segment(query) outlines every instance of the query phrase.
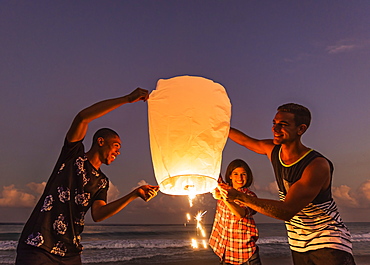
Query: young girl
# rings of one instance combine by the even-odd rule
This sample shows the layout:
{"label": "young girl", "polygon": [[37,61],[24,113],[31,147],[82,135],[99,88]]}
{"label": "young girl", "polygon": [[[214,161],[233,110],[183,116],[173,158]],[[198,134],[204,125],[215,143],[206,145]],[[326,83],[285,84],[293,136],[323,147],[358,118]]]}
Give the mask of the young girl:
{"label": "young girl", "polygon": [[[258,231],[252,215],[257,213],[248,207],[243,207],[234,202],[229,202],[222,199],[217,187],[213,193],[214,198],[218,200],[215,217],[209,243],[215,254],[219,256],[221,261],[226,264],[260,265],[261,263],[256,242],[258,238]],[[257,196],[251,191],[247,189],[253,183],[253,175],[247,163],[240,159],[236,159],[228,165],[225,178],[227,184],[235,189],[245,193],[251,196]]]}

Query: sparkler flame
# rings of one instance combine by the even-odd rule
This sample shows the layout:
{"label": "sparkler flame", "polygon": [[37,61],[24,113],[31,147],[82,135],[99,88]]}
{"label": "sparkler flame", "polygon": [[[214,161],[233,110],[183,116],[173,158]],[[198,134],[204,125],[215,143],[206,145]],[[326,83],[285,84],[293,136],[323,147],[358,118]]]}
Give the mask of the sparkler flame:
{"label": "sparkler flame", "polygon": [[191,219],[191,217],[189,213],[186,214],[187,220],[188,223]]}
{"label": "sparkler flame", "polygon": [[191,193],[190,192],[188,196],[190,208],[191,207],[193,206],[193,199],[197,198],[196,197],[196,194]]}
{"label": "sparkler flame", "polygon": [[[203,216],[205,215],[207,211],[199,211],[194,217],[194,218],[196,222],[197,235],[198,237],[202,237],[203,239],[199,239],[199,242],[204,246],[202,247],[207,248],[207,243],[205,239],[204,238],[206,238],[206,234],[204,229],[201,223],[202,221]],[[193,205],[193,198],[194,200],[197,194],[195,193],[194,186],[190,185],[188,185],[184,188],[187,190],[190,207],[194,206]],[[199,249],[198,243],[198,239],[192,237],[191,242],[191,247],[195,249]],[[189,223],[191,219],[191,217],[189,213],[186,214],[187,222]]]}
{"label": "sparkler flame", "polygon": [[[197,236],[201,235],[201,237],[205,238],[206,236],[205,230],[204,229],[201,223],[202,221],[203,216],[205,215],[207,211],[199,211],[194,217],[194,218],[196,221]],[[197,249],[199,248],[197,239],[192,238],[191,241],[191,247]],[[207,248],[207,243],[205,239],[202,239],[201,243],[203,246],[203,248]],[[187,213],[188,223],[190,220],[190,215],[191,214]]]}
{"label": "sparkler flame", "polygon": [[207,211],[201,212],[200,210],[196,216],[195,217],[196,222],[197,220],[197,224],[201,224],[200,223],[202,220],[203,215],[204,216]]}
{"label": "sparkler flame", "polygon": [[204,237],[206,236],[205,232],[203,228],[200,228],[201,235]]}
{"label": "sparkler flame", "polygon": [[193,238],[194,239],[190,239],[192,240],[191,246],[194,248],[198,248],[198,244],[197,240]]}
{"label": "sparkler flame", "polygon": [[205,248],[207,248],[207,243],[205,239],[202,240],[203,246]]}
{"label": "sparkler flame", "polygon": [[196,216],[195,217],[196,222],[197,220],[197,225],[196,227],[204,238],[206,235],[203,227],[201,223],[203,217],[207,211],[201,212],[200,210]]}

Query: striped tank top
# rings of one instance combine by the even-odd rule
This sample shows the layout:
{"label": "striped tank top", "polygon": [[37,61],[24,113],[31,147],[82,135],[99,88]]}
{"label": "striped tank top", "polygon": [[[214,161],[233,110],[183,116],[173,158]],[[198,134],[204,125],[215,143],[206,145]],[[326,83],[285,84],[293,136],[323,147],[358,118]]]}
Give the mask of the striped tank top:
{"label": "striped tank top", "polygon": [[[315,199],[294,216],[293,218],[285,222],[287,230],[289,244],[291,249],[298,252],[304,252],[324,248],[330,248],[337,249],[352,253],[352,249],[351,236],[346,226],[343,222],[340,216],[336,205],[332,197],[330,184],[327,190],[320,192]],[[319,153],[313,150],[308,151],[304,156],[294,163],[290,165],[286,165],[281,161],[280,156],[281,145],[274,146],[271,156],[271,160],[275,174],[276,179],[279,189],[279,197],[283,202],[290,186],[300,179],[305,168],[311,161],[318,157],[322,157],[326,159],[330,166],[330,173],[332,178],[333,170],[333,163],[329,160]]]}

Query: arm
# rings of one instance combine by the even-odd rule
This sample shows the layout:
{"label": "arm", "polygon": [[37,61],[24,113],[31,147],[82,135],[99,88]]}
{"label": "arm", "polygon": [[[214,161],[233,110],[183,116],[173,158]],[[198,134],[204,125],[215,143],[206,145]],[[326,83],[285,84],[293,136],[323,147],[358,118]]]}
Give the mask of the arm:
{"label": "arm", "polygon": [[273,149],[274,145],[271,139],[267,140],[259,140],[248,136],[242,132],[234,128],[230,128],[229,137],[230,139],[239,144],[249,149],[250,150],[260,154],[262,154],[270,156],[272,149]]}
{"label": "arm", "polygon": [[219,190],[216,188],[212,193],[213,197],[218,200],[222,200],[224,201],[225,204],[233,214],[239,218],[243,218],[247,214],[247,210],[246,208],[241,206],[236,203],[231,201],[223,200],[223,199],[221,195]]}
{"label": "arm", "polygon": [[111,202],[107,204],[104,200],[98,200],[94,201],[91,210],[91,216],[95,222],[99,222],[104,220],[114,215],[120,211],[124,208],[131,202],[135,199],[139,197],[143,199],[144,201],[148,201],[157,195],[157,191],[160,190],[158,186],[146,185],[139,187],[134,190],[125,196],[115,201]]}
{"label": "arm", "polygon": [[227,199],[233,201],[237,201],[246,205],[256,211],[268,216],[278,219],[288,221],[312,201],[319,193],[319,192],[328,188],[330,184],[330,168],[328,162],[323,158],[317,158],[310,163],[304,171],[300,180],[294,183],[289,190],[284,201],[271,200],[258,198],[246,195],[221,184],[220,184],[219,188],[222,196]]}
{"label": "arm", "polygon": [[236,217],[241,218],[245,217],[247,213],[247,209],[246,208],[239,205],[235,202],[230,202],[226,200],[224,200],[224,201],[226,205],[229,209]]}
{"label": "arm", "polygon": [[136,102],[141,100],[146,101],[148,97],[148,91],[144,89],[138,88],[132,92],[128,95],[116,98],[106,100],[96,103],[91,106],[84,109],[78,113],[74,119],[68,132],[66,137],[69,142],[74,142],[82,140],[85,136],[87,131],[88,125],[91,121],[100,117],[119,107],[124,104]]}

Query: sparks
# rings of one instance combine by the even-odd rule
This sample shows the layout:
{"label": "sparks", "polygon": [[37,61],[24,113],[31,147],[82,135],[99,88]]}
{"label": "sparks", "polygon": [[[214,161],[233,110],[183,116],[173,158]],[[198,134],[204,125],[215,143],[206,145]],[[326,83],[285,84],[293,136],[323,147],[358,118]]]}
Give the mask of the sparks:
{"label": "sparks", "polygon": [[191,219],[191,217],[189,213],[186,214],[187,220],[188,223]]}
{"label": "sparks", "polygon": [[206,237],[205,231],[204,230],[202,226],[199,230],[200,230],[202,237]]}
{"label": "sparks", "polygon": [[207,244],[206,240],[203,239],[202,241],[204,249],[205,248],[207,248]]}
{"label": "sparks", "polygon": [[196,239],[191,239],[192,241],[191,245],[192,247],[197,249],[198,247],[198,243]]}
{"label": "sparks", "polygon": [[[206,211],[199,211],[194,217],[195,222],[196,220],[196,227],[197,233],[196,233],[198,238],[192,238],[191,241],[191,247],[195,249],[197,249],[199,248],[198,241],[199,239],[199,244],[200,244],[204,247],[202,248],[207,248],[207,241],[205,240],[206,236],[206,234],[205,230],[202,225],[202,220],[203,216],[208,212]],[[188,223],[191,221],[191,217],[189,213],[186,214],[187,222]],[[189,198],[190,206],[192,206],[192,200],[190,195],[189,193]],[[195,196],[194,194],[194,196],[193,199]],[[186,222],[185,225],[186,227]]]}
{"label": "sparks", "polygon": [[202,219],[202,218],[205,214],[207,211],[202,212],[200,211],[195,217],[196,222],[197,220],[197,225],[196,227],[199,232],[204,239],[206,236],[205,230],[204,229],[201,223]]}
{"label": "sparks", "polygon": [[195,200],[196,194],[189,193],[188,198],[189,200],[189,204],[191,208],[193,205],[193,200],[194,198]]}
{"label": "sparks", "polygon": [[197,223],[200,223],[202,221],[202,217],[204,216],[207,211],[201,212],[200,210],[196,216],[195,217],[195,221],[196,219]]}

